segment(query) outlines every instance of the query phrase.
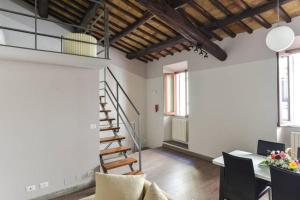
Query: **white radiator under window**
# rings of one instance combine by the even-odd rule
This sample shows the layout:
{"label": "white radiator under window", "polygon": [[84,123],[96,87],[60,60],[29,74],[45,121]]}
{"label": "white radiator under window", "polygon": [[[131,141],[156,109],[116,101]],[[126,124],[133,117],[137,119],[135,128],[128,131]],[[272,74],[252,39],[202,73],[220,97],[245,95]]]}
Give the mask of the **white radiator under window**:
{"label": "white radiator under window", "polygon": [[300,132],[291,132],[291,147],[295,157],[296,159],[298,155],[297,154],[298,149],[300,146]]}
{"label": "white radiator under window", "polygon": [[172,139],[175,140],[185,142],[187,142],[187,132],[188,134],[187,127],[188,127],[187,125],[188,121],[187,118],[183,118],[175,117],[172,120]]}

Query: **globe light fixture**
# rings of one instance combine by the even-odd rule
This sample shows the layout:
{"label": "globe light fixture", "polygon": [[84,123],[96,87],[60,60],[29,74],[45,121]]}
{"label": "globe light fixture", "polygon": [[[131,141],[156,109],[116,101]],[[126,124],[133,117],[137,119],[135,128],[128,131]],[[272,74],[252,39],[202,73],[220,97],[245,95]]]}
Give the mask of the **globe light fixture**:
{"label": "globe light fixture", "polygon": [[[269,32],[266,37],[266,43],[267,47],[273,51],[278,52],[288,49],[293,43],[295,39],[295,34],[293,30],[290,27],[286,26],[278,26],[269,31]],[[279,0],[277,2],[278,6],[277,4],[278,25],[280,21],[279,18],[279,5],[280,7]]]}
{"label": "globe light fixture", "polygon": [[295,35],[294,32],[290,27],[286,26],[280,26],[271,30],[267,35],[266,40],[266,44],[268,48],[276,52],[279,52],[285,50],[290,47],[293,43],[295,39]]}

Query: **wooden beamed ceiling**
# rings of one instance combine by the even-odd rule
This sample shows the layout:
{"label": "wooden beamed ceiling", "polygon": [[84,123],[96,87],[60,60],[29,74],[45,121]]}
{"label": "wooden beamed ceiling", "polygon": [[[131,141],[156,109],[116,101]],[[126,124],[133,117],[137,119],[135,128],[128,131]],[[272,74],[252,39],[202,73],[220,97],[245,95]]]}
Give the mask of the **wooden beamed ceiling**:
{"label": "wooden beamed ceiling", "polygon": [[[147,62],[155,60],[186,50],[191,50],[190,46],[194,44],[199,44],[212,55],[221,60],[226,59],[226,52],[219,47],[215,42],[220,41],[227,37],[235,38],[237,34],[244,32],[251,34],[255,30],[259,28],[271,28],[273,24],[277,22],[277,14],[276,6],[277,0],[106,0],[109,11],[110,45],[125,53],[129,59],[137,59]],[[103,12],[103,7],[92,1],[84,0],[38,0],[42,2],[48,2],[48,11],[43,5],[40,10],[49,14],[64,22],[72,23],[88,27],[93,24],[95,28],[90,33],[99,39],[103,37],[104,33],[104,22],[102,19],[95,21],[99,15]],[[300,15],[300,0],[279,0],[280,4],[280,20],[287,22],[291,22],[292,18]],[[34,4],[34,0],[22,0],[32,5]]]}

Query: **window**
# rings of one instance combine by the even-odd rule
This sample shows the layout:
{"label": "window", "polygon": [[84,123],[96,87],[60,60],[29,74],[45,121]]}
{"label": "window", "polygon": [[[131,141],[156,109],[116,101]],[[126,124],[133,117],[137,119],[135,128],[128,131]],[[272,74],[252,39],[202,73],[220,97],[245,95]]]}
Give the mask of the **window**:
{"label": "window", "polygon": [[165,73],[164,76],[165,91],[164,95],[165,103],[165,114],[168,115],[187,116],[188,114],[188,73],[189,72],[185,71],[183,72],[169,73]]}
{"label": "window", "polygon": [[291,54],[285,54],[279,56],[278,79],[278,83],[279,91],[278,95],[279,109],[279,125],[282,126],[288,125],[293,126],[300,126],[300,53],[295,53]]}

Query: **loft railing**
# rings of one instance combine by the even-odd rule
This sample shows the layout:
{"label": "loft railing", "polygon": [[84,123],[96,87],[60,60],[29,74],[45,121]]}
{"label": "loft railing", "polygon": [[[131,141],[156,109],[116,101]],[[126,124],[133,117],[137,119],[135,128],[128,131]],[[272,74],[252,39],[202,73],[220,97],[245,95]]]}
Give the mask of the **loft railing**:
{"label": "loft railing", "polygon": [[[15,16],[22,16],[22,17],[34,19],[34,28],[33,26],[34,31],[30,31],[25,29],[15,28],[10,27],[1,25],[0,30],[12,31],[15,32],[32,35],[34,36],[34,48],[30,47],[25,47],[21,45],[0,44],[0,46],[4,46],[15,47],[25,49],[37,50],[42,51],[59,53],[83,56],[88,57],[92,57],[90,56],[68,53],[63,52],[63,41],[73,41],[77,43],[81,43],[93,45],[97,46],[97,58],[105,59],[109,59],[109,21],[108,17],[109,13],[108,9],[104,0],[86,0],[96,4],[102,5],[103,8],[101,13],[92,21],[88,27],[83,26],[75,24],[59,21],[55,19],[49,18],[45,18],[38,16],[38,0],[34,0],[34,14],[28,14],[16,11],[2,8],[0,4],[0,13],[7,13],[11,14]],[[84,41],[80,40],[66,38],[62,35],[56,35],[43,33],[38,31],[38,22],[41,21],[51,22],[52,23],[65,26],[74,29],[79,30],[80,33],[84,33],[91,34],[92,31],[98,31],[94,26],[102,17],[104,21],[104,36],[97,41],[97,43],[89,42]],[[38,44],[38,40],[39,36],[49,38],[56,39],[60,44],[60,50],[51,50],[43,49],[39,48]]]}
{"label": "loft railing", "polygon": [[[108,66],[104,70],[104,80],[99,82],[104,85],[99,90],[104,92],[105,97],[107,96],[115,109],[117,114],[117,125],[119,128],[120,120],[129,134],[133,142],[135,148],[138,152],[139,156],[139,170],[142,171],[142,146],[141,125],[141,115],[139,111],[124,89],[119,82]],[[120,99],[121,94],[123,94],[131,107],[132,107],[137,118],[133,124],[129,119],[128,115],[121,104]],[[111,86],[110,85],[107,80],[108,76],[109,75],[111,76],[113,81],[114,81],[116,92],[114,93]]]}

